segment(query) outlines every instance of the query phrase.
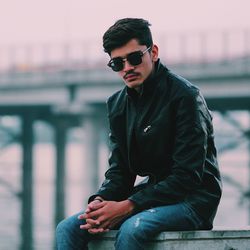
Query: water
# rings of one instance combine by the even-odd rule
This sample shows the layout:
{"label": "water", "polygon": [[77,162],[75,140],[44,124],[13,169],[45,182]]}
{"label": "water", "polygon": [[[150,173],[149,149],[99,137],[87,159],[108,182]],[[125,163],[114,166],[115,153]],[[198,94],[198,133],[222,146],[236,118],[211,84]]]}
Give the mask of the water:
{"label": "water", "polygon": [[[39,250],[52,249],[53,244],[54,230],[53,220],[54,212],[54,206],[55,154],[55,150],[52,144],[48,143],[35,144],[34,172],[34,249]],[[11,184],[11,190],[20,191],[20,178],[21,174],[20,170],[21,149],[19,145],[14,145],[1,152],[0,159],[1,166],[0,171],[0,214],[1,218],[0,227],[0,250],[18,250],[20,243],[19,229],[20,225],[20,200],[7,188],[2,183],[3,179]],[[87,199],[90,194],[88,187],[86,186],[87,170],[84,166],[85,145],[80,143],[70,143],[67,148],[67,160],[66,201],[66,215],[68,216],[77,212],[85,208]],[[229,227],[244,226],[249,224],[249,204],[246,199],[242,199],[242,195],[239,189],[223,180],[224,186],[224,190],[222,200],[220,204],[214,225]],[[249,181],[249,143],[243,141],[236,149],[219,155],[220,170],[224,176],[228,176],[232,178],[241,185],[244,190],[248,189]],[[99,157],[101,164],[99,178],[101,183],[105,169],[107,168],[107,159],[108,153],[105,147],[102,145]],[[222,132],[232,129],[229,125],[221,122],[221,117],[216,114],[215,121],[218,135]],[[242,127],[249,127],[249,116],[240,115]],[[223,144],[223,136],[219,136],[218,140]],[[234,130],[234,136],[238,136],[238,132]]]}

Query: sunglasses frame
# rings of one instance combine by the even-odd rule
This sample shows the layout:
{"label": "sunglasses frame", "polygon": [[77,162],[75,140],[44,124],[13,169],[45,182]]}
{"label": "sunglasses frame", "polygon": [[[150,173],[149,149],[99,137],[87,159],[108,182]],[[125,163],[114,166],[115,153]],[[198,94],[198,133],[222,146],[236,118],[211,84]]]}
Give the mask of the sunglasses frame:
{"label": "sunglasses frame", "polygon": [[[150,47],[148,47],[143,51],[135,51],[130,53],[125,57],[117,57],[113,58],[109,61],[107,65],[113,70],[113,71],[118,72],[124,69],[124,62],[127,61],[128,61],[130,65],[135,66],[140,65],[142,62],[142,58],[145,53],[151,49],[151,45]],[[134,56],[138,56],[137,61],[139,61],[135,63],[134,64],[133,59],[129,59]],[[117,61],[117,64],[115,64],[115,61]],[[119,64],[118,66],[116,65]]]}

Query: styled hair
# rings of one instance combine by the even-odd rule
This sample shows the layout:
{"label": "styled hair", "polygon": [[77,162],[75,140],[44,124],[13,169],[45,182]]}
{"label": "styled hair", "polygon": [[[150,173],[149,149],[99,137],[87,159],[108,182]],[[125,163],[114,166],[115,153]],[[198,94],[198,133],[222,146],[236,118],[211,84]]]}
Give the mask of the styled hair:
{"label": "styled hair", "polygon": [[128,43],[131,39],[136,39],[140,45],[145,45],[148,47],[152,46],[153,43],[152,36],[149,26],[151,26],[151,24],[146,20],[139,18],[125,18],[117,21],[104,33],[103,38],[103,45],[104,51],[110,55],[112,50],[123,46]]}

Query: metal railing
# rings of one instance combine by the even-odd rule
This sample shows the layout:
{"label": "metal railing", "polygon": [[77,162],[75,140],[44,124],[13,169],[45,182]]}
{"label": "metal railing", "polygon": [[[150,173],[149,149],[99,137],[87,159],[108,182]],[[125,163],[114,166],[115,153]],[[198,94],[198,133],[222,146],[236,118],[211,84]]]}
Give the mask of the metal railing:
{"label": "metal railing", "polygon": [[[171,65],[176,64],[180,65],[193,64],[200,64],[205,65],[213,62],[226,62],[234,60],[241,60],[243,65],[250,64],[250,29],[246,30],[211,31],[178,33],[160,34],[156,34],[155,43],[159,45],[160,51],[160,57],[166,62]],[[56,43],[26,44],[0,46],[0,72],[9,72],[45,71],[66,69],[93,68],[105,67],[108,56],[104,53],[102,48],[101,39],[95,39],[93,40],[60,42]]]}

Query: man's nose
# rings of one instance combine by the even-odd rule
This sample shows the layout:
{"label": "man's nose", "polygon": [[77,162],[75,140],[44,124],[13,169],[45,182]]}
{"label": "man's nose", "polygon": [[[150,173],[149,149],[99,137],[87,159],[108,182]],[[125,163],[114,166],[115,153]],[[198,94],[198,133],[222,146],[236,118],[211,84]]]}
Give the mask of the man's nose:
{"label": "man's nose", "polygon": [[135,68],[136,67],[132,65],[127,61],[129,60],[125,60],[124,63],[124,69],[122,69],[126,72],[131,70]]}

